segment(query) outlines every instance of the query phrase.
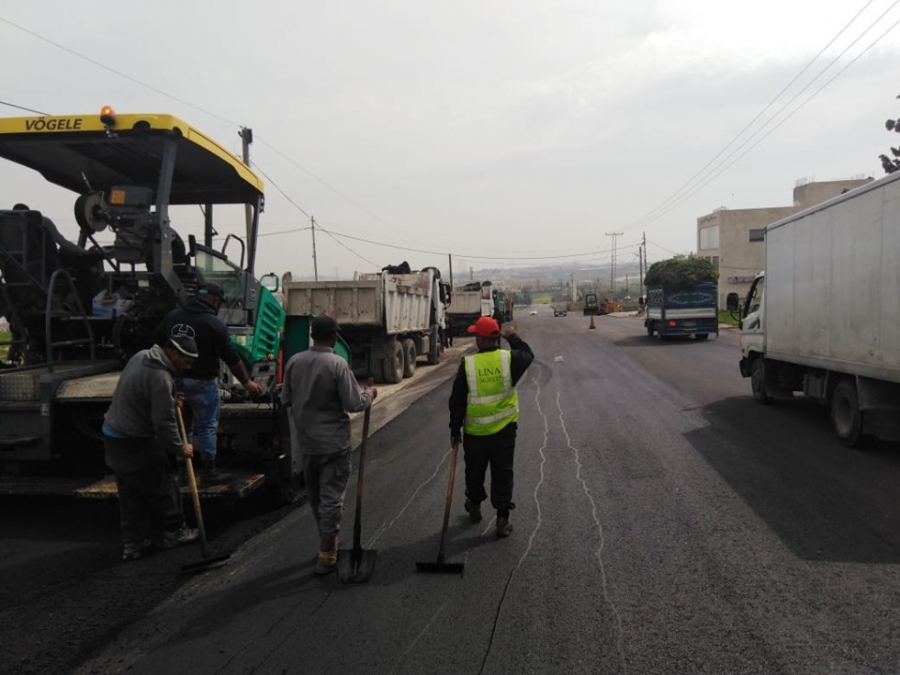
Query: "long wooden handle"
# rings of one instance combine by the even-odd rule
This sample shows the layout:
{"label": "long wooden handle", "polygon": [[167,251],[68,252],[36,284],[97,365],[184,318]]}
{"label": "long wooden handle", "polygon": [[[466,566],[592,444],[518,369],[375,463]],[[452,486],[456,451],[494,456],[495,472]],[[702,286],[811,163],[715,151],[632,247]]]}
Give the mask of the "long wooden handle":
{"label": "long wooden handle", "polygon": [[358,558],[361,557],[362,548],[361,543],[361,523],[362,503],[364,488],[364,476],[366,456],[366,447],[370,423],[371,405],[365,409],[364,416],[364,422],[360,449],[357,491],[355,510],[353,555]]}
{"label": "long wooden handle", "polygon": [[448,529],[455,478],[458,448],[458,441],[454,439],[452,443],[450,465],[450,473],[446,496],[445,508],[439,552],[438,557],[438,562],[443,564],[446,538]]}
{"label": "long wooden handle", "polygon": [[[192,461],[190,457],[185,456],[185,464],[188,477],[194,510],[200,536],[201,544],[201,553],[204,558],[208,556],[207,542],[195,473],[193,469]],[[181,410],[176,404],[176,413],[182,442],[186,450],[187,442],[187,435]]]}

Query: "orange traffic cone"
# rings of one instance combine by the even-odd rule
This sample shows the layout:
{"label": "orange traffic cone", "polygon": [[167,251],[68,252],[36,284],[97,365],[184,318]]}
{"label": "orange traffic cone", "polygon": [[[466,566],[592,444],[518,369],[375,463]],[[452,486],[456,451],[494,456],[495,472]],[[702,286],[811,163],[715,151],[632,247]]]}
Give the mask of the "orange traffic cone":
{"label": "orange traffic cone", "polygon": [[589,329],[594,329],[596,328],[594,318],[592,314],[591,319]]}

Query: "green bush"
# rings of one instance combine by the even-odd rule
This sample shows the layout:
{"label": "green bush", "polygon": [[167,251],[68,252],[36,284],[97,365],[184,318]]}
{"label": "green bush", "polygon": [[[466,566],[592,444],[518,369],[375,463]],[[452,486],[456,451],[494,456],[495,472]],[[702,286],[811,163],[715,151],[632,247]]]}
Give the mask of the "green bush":
{"label": "green bush", "polygon": [[718,281],[718,272],[712,264],[703,258],[673,258],[654,263],[649,267],[644,282],[646,286],[655,286],[676,287],[691,286],[706,281]]}

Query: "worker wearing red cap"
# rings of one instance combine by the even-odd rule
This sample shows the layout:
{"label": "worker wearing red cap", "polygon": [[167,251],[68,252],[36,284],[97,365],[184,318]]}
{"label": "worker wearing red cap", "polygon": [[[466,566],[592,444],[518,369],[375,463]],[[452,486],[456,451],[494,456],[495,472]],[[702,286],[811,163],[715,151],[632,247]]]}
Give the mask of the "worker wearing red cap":
{"label": "worker wearing red cap", "polygon": [[[466,495],[465,508],[474,524],[482,521],[481,504],[487,497],[484,485],[488,466],[491,471],[490,503],[497,512],[496,536],[503,538],[511,534],[510,511],[516,507],[512,500],[514,452],[519,411],[516,384],[534,359],[532,349],[516,334],[514,325],[502,330],[495,319],[483,315],[467,332],[475,336],[477,353],[463,358],[454,382],[449,402],[451,443],[463,441],[465,465]],[[499,349],[501,336],[509,342],[510,350]]]}

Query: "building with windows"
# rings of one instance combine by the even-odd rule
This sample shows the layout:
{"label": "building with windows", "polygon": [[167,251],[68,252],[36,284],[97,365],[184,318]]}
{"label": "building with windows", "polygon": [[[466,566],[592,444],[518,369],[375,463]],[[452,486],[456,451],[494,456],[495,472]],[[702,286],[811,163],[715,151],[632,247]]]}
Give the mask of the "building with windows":
{"label": "building with windows", "polygon": [[804,180],[797,181],[793,191],[793,205],[787,206],[744,209],[729,209],[722,207],[697,219],[697,255],[710,261],[719,271],[719,305],[724,308],[728,293],[736,293],[743,299],[755,275],[765,269],[765,257],[764,236],[766,226],[781,219],[870,182],[873,178],[861,177],[842,181],[812,182]]}

